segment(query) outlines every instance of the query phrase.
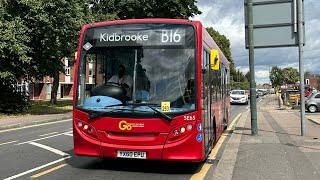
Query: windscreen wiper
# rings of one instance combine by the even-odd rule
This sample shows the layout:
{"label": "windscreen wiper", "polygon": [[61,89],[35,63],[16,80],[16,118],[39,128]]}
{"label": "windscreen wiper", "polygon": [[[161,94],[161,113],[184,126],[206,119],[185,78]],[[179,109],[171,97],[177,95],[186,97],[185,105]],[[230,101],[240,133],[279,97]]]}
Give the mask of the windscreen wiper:
{"label": "windscreen wiper", "polygon": [[153,103],[128,103],[124,105],[131,105],[135,107],[136,106],[146,106],[153,110],[156,113],[165,119],[170,122],[174,119],[173,118],[166,114],[158,110],[151,106],[159,106],[159,104]]}
{"label": "windscreen wiper", "polygon": [[[162,117],[166,120],[170,122],[174,119],[173,118],[166,114],[158,110],[151,106],[159,106],[159,104],[153,103],[123,103],[121,104],[110,105],[103,107],[106,108],[120,106],[133,106],[133,108],[137,106],[146,106],[153,110],[156,113]],[[131,110],[129,109],[117,109],[120,110]],[[135,110],[133,109],[132,109],[133,111]],[[113,112],[115,111],[110,111]],[[95,115],[94,117],[96,118]],[[116,108],[115,110],[117,110]]]}

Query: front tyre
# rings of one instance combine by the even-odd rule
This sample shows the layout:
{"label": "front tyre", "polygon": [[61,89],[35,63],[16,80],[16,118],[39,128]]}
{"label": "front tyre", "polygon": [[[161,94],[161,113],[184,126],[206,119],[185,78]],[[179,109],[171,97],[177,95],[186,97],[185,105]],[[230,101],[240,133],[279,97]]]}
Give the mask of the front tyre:
{"label": "front tyre", "polygon": [[317,111],[317,107],[315,105],[311,105],[308,107],[308,111],[312,113],[316,112]]}

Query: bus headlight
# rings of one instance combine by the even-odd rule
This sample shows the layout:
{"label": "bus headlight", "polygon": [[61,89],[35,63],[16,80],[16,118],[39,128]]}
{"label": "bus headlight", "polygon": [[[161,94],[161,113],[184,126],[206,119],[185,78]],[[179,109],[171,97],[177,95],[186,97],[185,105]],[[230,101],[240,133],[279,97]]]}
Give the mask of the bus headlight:
{"label": "bus headlight", "polygon": [[81,127],[82,126],[82,122],[79,121],[77,124],[78,127]]}
{"label": "bus headlight", "polygon": [[89,123],[82,121],[76,119],[75,122],[75,128],[76,128],[83,134],[89,137],[96,139],[98,139],[97,133],[93,126],[92,127]]}

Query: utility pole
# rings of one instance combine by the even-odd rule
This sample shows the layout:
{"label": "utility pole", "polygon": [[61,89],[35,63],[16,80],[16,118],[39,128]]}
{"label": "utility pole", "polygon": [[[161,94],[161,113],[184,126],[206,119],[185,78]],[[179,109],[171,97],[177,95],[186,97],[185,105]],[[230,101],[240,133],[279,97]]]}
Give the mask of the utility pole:
{"label": "utility pole", "polygon": [[253,2],[252,0],[248,0],[247,6],[248,16],[248,30],[249,50],[249,56],[250,76],[250,95],[251,93],[250,102],[251,122],[251,134],[254,135],[258,135],[257,118],[256,99],[255,83],[255,79],[254,74],[255,76],[254,65],[254,45],[253,26]]}
{"label": "utility pole", "polygon": [[304,84],[304,59],[303,55],[304,51],[303,45],[304,46],[303,32],[304,34],[303,23],[304,25],[303,18],[303,4],[302,0],[297,0],[298,18],[298,30],[299,48],[299,69],[300,87],[300,101],[301,119],[301,136],[304,136],[305,134],[305,109]]}

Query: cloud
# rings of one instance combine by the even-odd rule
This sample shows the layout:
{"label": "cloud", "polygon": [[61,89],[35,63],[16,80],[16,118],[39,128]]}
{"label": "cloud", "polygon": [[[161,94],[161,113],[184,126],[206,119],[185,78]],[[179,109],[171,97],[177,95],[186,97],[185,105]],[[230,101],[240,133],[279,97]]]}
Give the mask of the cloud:
{"label": "cloud", "polygon": [[[245,48],[244,16],[244,5],[243,1],[233,0],[198,0],[198,7],[203,13],[200,15],[194,17],[193,19],[201,21],[205,27],[212,27],[220,33],[226,36],[231,41],[231,50],[233,58],[237,68],[238,68],[245,73],[249,70],[248,52]],[[306,44],[304,48],[304,62],[305,70],[309,70],[313,73],[320,73],[320,19],[318,10],[320,9],[320,3],[315,0],[304,1],[305,13],[305,24]],[[255,74],[257,83],[269,83],[269,70],[272,66],[285,67],[293,67],[299,70],[299,52],[297,47],[290,47],[286,48],[255,49]]]}

